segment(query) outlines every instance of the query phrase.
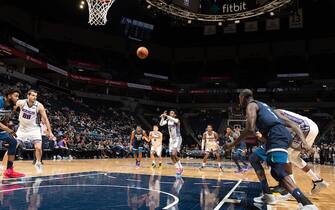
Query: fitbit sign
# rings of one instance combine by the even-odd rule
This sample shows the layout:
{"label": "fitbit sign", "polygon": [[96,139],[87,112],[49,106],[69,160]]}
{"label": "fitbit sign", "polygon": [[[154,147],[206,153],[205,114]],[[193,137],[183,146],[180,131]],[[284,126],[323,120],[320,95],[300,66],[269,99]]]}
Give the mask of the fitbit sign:
{"label": "fitbit sign", "polygon": [[223,15],[236,14],[246,12],[266,5],[274,1],[275,0],[207,0],[205,1],[201,1],[201,13],[206,14],[219,15]]}
{"label": "fitbit sign", "polygon": [[247,3],[244,1],[239,2],[237,1],[230,1],[228,4],[228,2],[223,4],[222,7],[222,13],[226,14],[231,13],[237,13],[242,12],[248,10]]}
{"label": "fitbit sign", "polygon": [[273,2],[279,0],[164,0],[167,4],[171,4],[180,8],[182,8],[192,12],[197,13],[213,15],[225,15],[243,13],[261,7],[265,6]]}

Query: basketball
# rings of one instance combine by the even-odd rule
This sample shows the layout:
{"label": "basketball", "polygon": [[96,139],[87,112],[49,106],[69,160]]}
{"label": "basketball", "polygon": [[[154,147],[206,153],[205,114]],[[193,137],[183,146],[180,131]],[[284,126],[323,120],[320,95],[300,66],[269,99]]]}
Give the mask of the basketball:
{"label": "basketball", "polygon": [[138,51],[136,52],[138,57],[141,59],[146,59],[148,57],[149,53],[148,49],[145,47],[140,47],[136,50]]}

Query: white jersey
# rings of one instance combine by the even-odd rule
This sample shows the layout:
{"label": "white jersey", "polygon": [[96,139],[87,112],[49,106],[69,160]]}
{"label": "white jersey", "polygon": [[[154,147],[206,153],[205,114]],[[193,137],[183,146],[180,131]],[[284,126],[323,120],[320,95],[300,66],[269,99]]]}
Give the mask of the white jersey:
{"label": "white jersey", "polygon": [[[288,118],[291,121],[295,122],[299,126],[303,133],[306,139],[307,145],[312,146],[315,139],[319,132],[317,124],[310,119],[304,116],[300,115],[296,113],[285,110],[279,110],[281,114]],[[292,130],[291,132],[293,139],[290,147],[294,149],[300,149],[302,141],[301,140]],[[305,166],[305,162],[304,164],[299,166],[301,168]],[[299,152],[298,155],[300,154]]]}
{"label": "white jersey", "polygon": [[290,111],[284,110],[279,110],[281,114],[288,118],[289,120],[294,122],[299,125],[299,126],[304,133],[306,135],[310,130],[310,126],[308,122],[310,119],[306,117]]}
{"label": "white jersey", "polygon": [[35,103],[30,107],[28,106],[28,102],[29,101],[25,100],[24,104],[21,108],[19,116],[19,128],[23,130],[28,131],[33,130],[37,128],[40,128],[40,117],[38,111],[38,106],[39,102],[35,101]]}
{"label": "white jersey", "polygon": [[180,128],[180,123],[175,123],[174,121],[170,120],[168,120],[167,125],[168,123],[168,128],[169,134],[171,139],[173,139],[181,137]]}
{"label": "white jersey", "polygon": [[164,119],[162,118],[160,122],[160,126],[168,125],[166,126],[168,126],[169,136],[170,136],[169,143],[169,151],[171,152],[176,149],[178,151],[180,151],[180,147],[182,142],[182,139],[180,131],[180,122],[177,118],[169,117],[167,118],[169,119]]}
{"label": "white jersey", "polygon": [[150,136],[152,136],[151,145],[154,146],[159,146],[163,143],[162,142],[157,140],[162,136],[162,133],[159,131],[151,131],[149,135]]}
{"label": "white jersey", "polygon": [[215,136],[216,132],[213,131],[210,135],[208,131],[207,131],[204,133],[205,137],[206,143],[217,143],[217,140]]}

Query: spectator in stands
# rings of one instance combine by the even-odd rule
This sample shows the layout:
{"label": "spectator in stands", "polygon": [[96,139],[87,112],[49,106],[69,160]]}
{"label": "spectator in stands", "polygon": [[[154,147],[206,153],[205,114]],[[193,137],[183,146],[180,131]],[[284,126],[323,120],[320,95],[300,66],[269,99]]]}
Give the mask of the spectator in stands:
{"label": "spectator in stands", "polygon": [[313,148],[314,152],[313,157],[313,162],[314,164],[317,163],[319,164],[320,162],[320,148],[316,145],[314,145]]}
{"label": "spectator in stands", "polygon": [[234,133],[230,127],[228,127],[226,128],[225,141],[224,139],[225,143],[232,143],[234,140]]}
{"label": "spectator in stands", "polygon": [[329,163],[330,165],[334,165],[333,156],[335,156],[335,149],[333,144],[330,144],[329,147]]}
{"label": "spectator in stands", "polygon": [[325,148],[325,144],[322,143],[320,149],[320,162],[321,164],[325,164],[325,156],[326,158],[325,150],[326,152]]}

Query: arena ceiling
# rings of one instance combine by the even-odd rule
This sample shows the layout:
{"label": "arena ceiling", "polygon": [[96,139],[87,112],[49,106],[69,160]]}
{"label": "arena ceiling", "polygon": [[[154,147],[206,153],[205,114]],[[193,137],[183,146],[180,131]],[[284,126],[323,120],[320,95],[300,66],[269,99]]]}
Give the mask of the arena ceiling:
{"label": "arena ceiling", "polygon": [[[31,1],[13,0],[4,0],[2,5],[10,5],[21,8],[25,11],[34,14],[38,18],[62,24],[67,24],[76,25],[87,28],[90,30],[98,30],[114,34],[122,35],[122,28],[120,24],[122,17],[128,17],[155,25],[153,40],[158,42],[170,44],[200,43],[212,42],[216,43],[226,39],[225,35],[220,34],[218,29],[218,35],[210,37],[203,37],[203,25],[198,24],[194,20],[191,25],[184,20],[162,12],[158,12],[152,8],[147,10],[147,0],[116,0],[109,11],[108,16],[108,22],[106,26],[100,27],[93,27],[88,25],[88,12],[87,5],[83,9],[79,9],[81,0],[58,0],[54,1],[40,0]],[[328,20],[334,19],[335,15],[335,1],[329,0],[306,0],[300,1],[299,6],[303,8],[304,14],[304,29],[302,33],[297,36],[307,36],[315,34],[335,32],[334,27],[331,27]],[[230,38],[252,39],[254,35],[246,34],[241,33],[234,36],[227,36]],[[290,37],[292,32],[283,30],[282,33],[271,34],[271,36],[279,39],[283,37],[283,33]],[[283,18],[287,18],[289,12],[294,10],[294,7],[287,10],[282,14],[275,11],[275,15]],[[264,35],[260,32],[256,34],[260,39],[268,37],[269,33]]]}

